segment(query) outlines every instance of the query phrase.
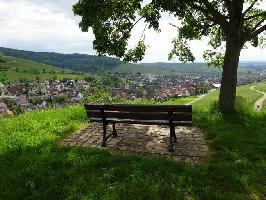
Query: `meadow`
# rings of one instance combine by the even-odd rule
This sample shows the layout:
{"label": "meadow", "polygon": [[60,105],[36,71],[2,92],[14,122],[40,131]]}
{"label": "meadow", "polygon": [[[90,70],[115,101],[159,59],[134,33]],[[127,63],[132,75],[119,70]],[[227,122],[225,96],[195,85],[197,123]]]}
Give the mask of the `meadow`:
{"label": "meadow", "polygon": [[54,79],[61,80],[65,78],[70,79],[84,79],[85,75],[82,75],[76,74],[72,71],[67,69],[63,69],[44,64],[35,62],[33,61],[19,58],[7,56],[1,56],[1,59],[5,61],[5,62],[0,63],[0,81],[27,80],[52,80]]}
{"label": "meadow", "polygon": [[[80,148],[66,147],[59,144],[60,139],[86,126],[87,121],[83,106],[74,106],[61,109],[53,109],[23,114],[18,116],[4,118],[0,118],[0,199],[136,199],[150,200],[159,199],[183,199],[190,200],[205,199],[209,200],[220,199],[226,200],[231,199],[265,199],[266,193],[266,112],[256,113],[248,109],[244,111],[228,116],[223,116],[206,104],[215,101],[217,94],[213,93],[211,97],[207,96],[199,101],[193,113],[193,126],[201,128],[212,152],[208,159],[195,166],[182,162],[173,161],[163,157],[145,157],[133,155],[124,155],[108,150],[92,148]],[[244,87],[238,90],[239,95],[249,96],[245,92],[256,96],[258,95]],[[255,97],[249,98],[247,107],[251,107]]]}
{"label": "meadow", "polygon": [[[245,86],[243,86],[237,87],[237,97],[238,101],[243,101],[238,103],[241,104],[245,104],[246,106],[245,110],[246,109],[250,109],[252,110],[256,101],[261,97],[262,97],[262,94],[258,92],[251,90],[249,85]],[[209,110],[218,100],[219,94],[219,90],[215,90],[217,91],[212,92],[208,95],[207,95],[200,101],[199,101],[192,105],[195,109],[204,110]]]}
{"label": "meadow", "polygon": [[260,91],[265,92],[266,92],[266,82],[258,84],[257,84],[255,88]]}

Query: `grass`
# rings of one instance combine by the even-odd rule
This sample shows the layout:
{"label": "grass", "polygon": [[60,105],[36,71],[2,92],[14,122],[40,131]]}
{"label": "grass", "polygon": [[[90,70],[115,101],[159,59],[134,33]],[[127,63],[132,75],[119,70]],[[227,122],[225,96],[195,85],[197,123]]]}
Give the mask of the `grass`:
{"label": "grass", "polygon": [[[237,96],[243,97],[244,98],[246,102],[248,107],[251,109],[253,109],[255,103],[262,95],[261,93],[254,91],[249,88],[251,86],[240,86],[242,87],[237,87]],[[199,101],[195,102],[193,105],[194,108],[200,110],[209,110],[212,105],[217,101],[218,101],[219,94],[219,90],[217,90],[207,95]]]}
{"label": "grass", "polygon": [[0,81],[5,80],[5,81],[20,80],[51,80],[55,78],[61,80],[64,78],[73,79],[80,79],[84,78],[84,75],[76,75],[73,71],[59,68],[44,64],[35,62],[29,60],[18,58],[7,56],[3,56],[0,58],[6,62],[7,63],[0,63]]}
{"label": "grass", "polygon": [[125,73],[144,73],[161,74],[165,74],[169,73],[168,71],[155,68],[147,66],[139,65],[128,64],[124,64],[110,70],[110,72],[116,73],[114,72]]}
{"label": "grass", "polygon": [[188,103],[193,101],[197,99],[197,98],[196,96],[193,96],[189,97],[185,97],[171,100],[167,101],[161,104],[172,105],[181,105],[188,104]]}
{"label": "grass", "polygon": [[183,105],[187,104],[192,101],[197,99],[197,97],[193,96],[189,96],[191,97],[174,98],[170,100],[164,102],[149,100],[138,100],[130,101],[130,100],[125,103],[134,104],[155,104],[172,105]]}
{"label": "grass", "polygon": [[256,89],[263,92],[266,92],[266,83],[261,83],[256,85]]}
{"label": "grass", "polygon": [[[154,63],[142,63],[138,64],[134,64],[136,65],[130,64],[124,64],[114,68],[110,70],[111,72],[128,73],[143,73],[162,74],[183,73],[221,73],[221,70],[214,67],[209,68],[205,63]],[[242,66],[239,67],[239,72],[241,73],[245,73],[254,69],[252,69]]]}
{"label": "grass", "polygon": [[264,101],[262,109],[263,112],[266,112],[266,101]]}
{"label": "grass", "polygon": [[266,195],[266,112],[259,113],[249,112],[224,117],[215,112],[211,112],[207,110],[195,111],[193,115],[193,125],[202,129],[212,153],[210,158],[196,166],[192,166],[182,162],[171,161],[163,157],[146,157],[131,155],[123,155],[105,150],[90,148],[76,148],[66,147],[59,145],[57,141],[87,124],[84,109],[80,106],[59,109],[28,113],[13,117],[0,118],[0,199],[135,199],[170,199],[203,200],[225,199],[263,199]]}

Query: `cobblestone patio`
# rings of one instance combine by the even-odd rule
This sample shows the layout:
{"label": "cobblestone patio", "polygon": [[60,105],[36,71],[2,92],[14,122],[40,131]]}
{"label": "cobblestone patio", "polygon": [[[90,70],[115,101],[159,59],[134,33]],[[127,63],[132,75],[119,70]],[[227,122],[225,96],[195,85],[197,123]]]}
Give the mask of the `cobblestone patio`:
{"label": "cobblestone patio", "polygon": [[[176,127],[177,142],[175,146],[175,152],[171,153],[168,151],[169,141],[169,126],[155,126],[139,125],[121,124],[117,124],[116,128],[118,136],[109,138],[107,142],[107,148],[112,149],[124,153],[132,153],[151,156],[154,155],[162,155],[167,156],[173,159],[186,161],[190,163],[196,163],[205,158],[209,155],[208,147],[203,137],[203,135],[200,129],[189,127]],[[70,146],[89,147],[100,147],[102,139],[101,135],[102,131],[102,125],[99,123],[90,123],[87,128],[84,129],[79,132],[72,135],[62,140],[62,144]],[[112,132],[111,124],[108,128],[108,133]]]}

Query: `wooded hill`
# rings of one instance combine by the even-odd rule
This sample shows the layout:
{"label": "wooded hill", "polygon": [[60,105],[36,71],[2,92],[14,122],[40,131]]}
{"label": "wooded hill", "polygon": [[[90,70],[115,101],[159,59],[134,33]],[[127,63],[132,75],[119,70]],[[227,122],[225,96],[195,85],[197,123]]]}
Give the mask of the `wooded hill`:
{"label": "wooded hill", "polygon": [[66,69],[69,69],[77,71],[90,72],[96,72],[105,71],[111,68],[114,68],[124,63],[120,61],[120,60],[116,58],[104,57],[94,56],[83,54],[64,54],[49,52],[38,52],[19,50],[8,48],[6,48],[0,47],[0,53],[4,54],[4,55],[27,59],[41,63],[43,63],[49,65]]}
{"label": "wooded hill", "polygon": [[[164,63],[160,62],[156,63],[145,63],[135,64],[127,63],[123,62],[116,58],[95,56],[83,54],[65,54],[45,52],[38,52],[19,50],[7,48],[0,47],[0,54],[13,57],[22,58],[49,65],[65,69],[69,69],[74,71],[87,72],[107,72],[130,73],[142,73],[161,74],[184,73],[221,73],[221,69],[213,67],[209,67],[204,63]],[[239,72],[256,71],[266,69],[266,62],[247,62],[243,63],[240,63]]]}

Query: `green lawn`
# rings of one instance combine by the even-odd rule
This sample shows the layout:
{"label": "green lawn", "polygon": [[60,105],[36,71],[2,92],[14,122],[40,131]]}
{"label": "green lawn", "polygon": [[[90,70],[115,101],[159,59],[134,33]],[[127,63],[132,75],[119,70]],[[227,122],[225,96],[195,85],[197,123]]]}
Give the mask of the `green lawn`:
{"label": "green lawn", "polygon": [[59,109],[28,113],[13,117],[0,118],[0,198],[5,200],[14,199],[141,199],[149,200],[160,199],[184,199],[188,200],[207,199],[211,200],[218,199],[264,199],[266,194],[266,113],[255,113],[251,112],[243,114],[224,117],[216,113],[202,110],[193,112],[193,125],[202,129],[212,153],[210,158],[198,165],[194,166],[181,162],[172,161],[162,157],[145,157],[133,155],[123,155],[105,150],[90,148],[77,148],[65,147],[58,144],[58,140],[86,125],[86,116],[82,106],[76,106]]}

